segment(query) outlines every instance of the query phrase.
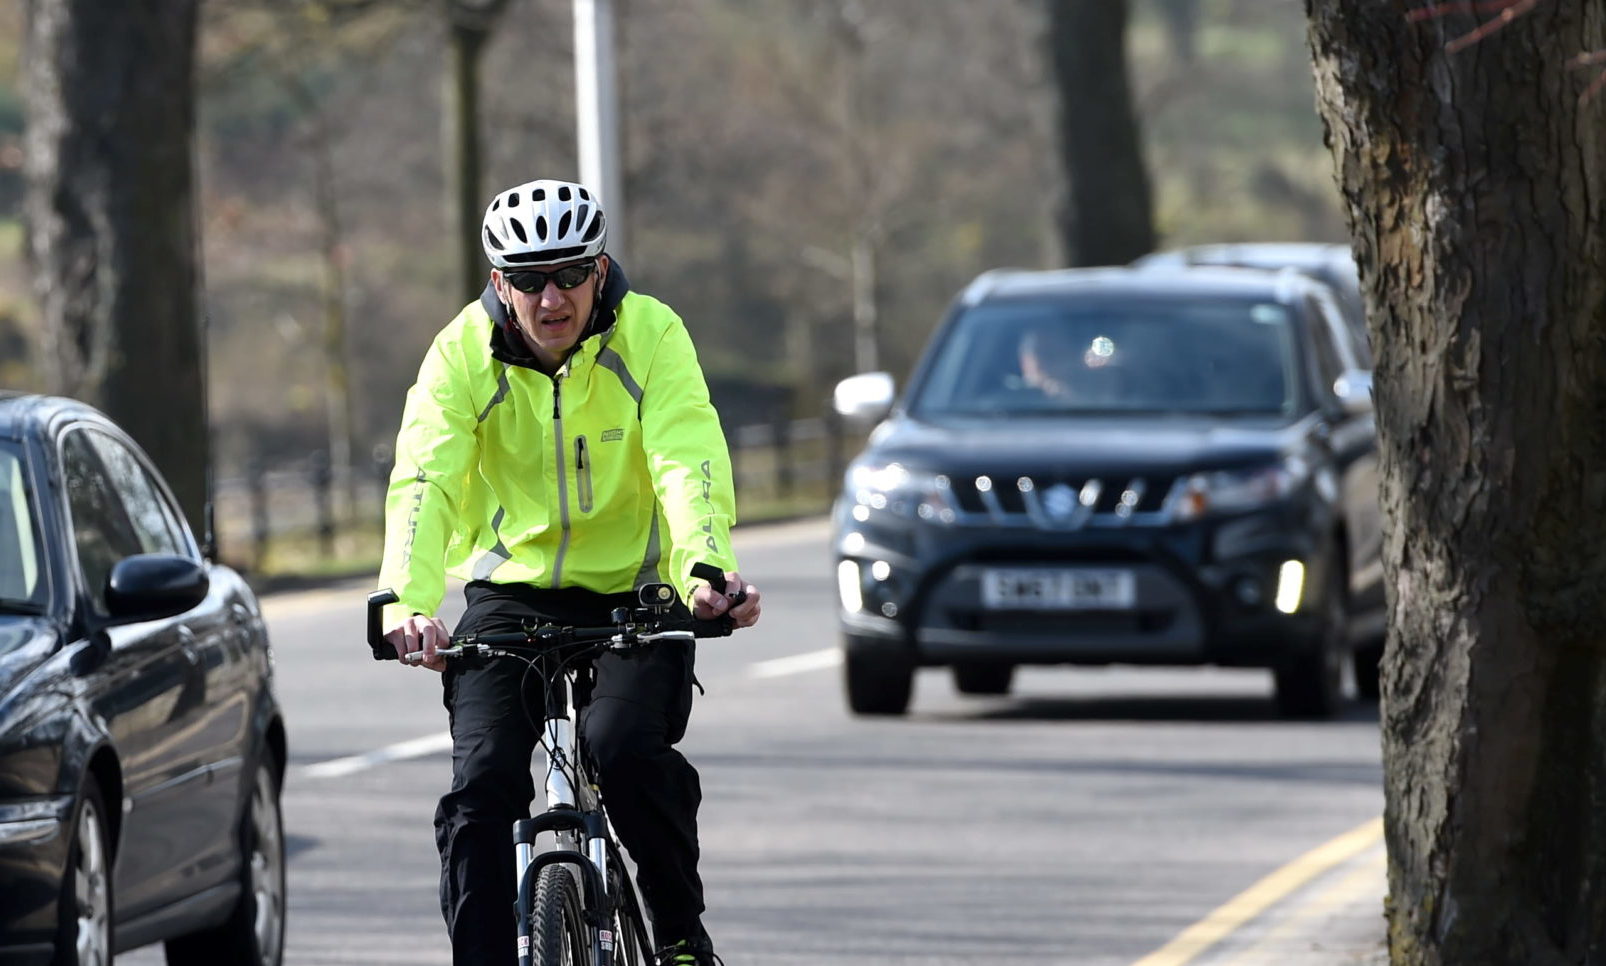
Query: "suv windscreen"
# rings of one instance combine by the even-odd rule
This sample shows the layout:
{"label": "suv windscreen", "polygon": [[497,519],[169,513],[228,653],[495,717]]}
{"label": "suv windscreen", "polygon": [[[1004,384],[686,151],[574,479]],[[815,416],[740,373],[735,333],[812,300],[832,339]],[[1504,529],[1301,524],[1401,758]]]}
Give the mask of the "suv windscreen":
{"label": "suv windscreen", "polygon": [[48,604],[44,554],[40,545],[31,495],[21,452],[10,443],[0,442],[0,613],[41,613]]}
{"label": "suv windscreen", "polygon": [[1285,307],[1273,302],[1215,298],[1060,300],[1001,300],[974,306],[957,318],[911,403],[911,412],[922,417],[1123,413],[1244,414],[1293,415],[1297,404],[1297,351],[1293,324]]}

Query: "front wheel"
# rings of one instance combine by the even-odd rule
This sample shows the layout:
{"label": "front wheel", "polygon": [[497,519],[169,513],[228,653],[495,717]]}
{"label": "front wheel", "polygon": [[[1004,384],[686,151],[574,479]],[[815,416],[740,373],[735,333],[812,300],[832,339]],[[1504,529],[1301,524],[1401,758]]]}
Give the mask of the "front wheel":
{"label": "front wheel", "polygon": [[1343,673],[1348,657],[1347,605],[1342,571],[1333,566],[1323,602],[1323,618],[1313,641],[1274,670],[1276,704],[1281,714],[1289,718],[1325,719],[1336,715],[1344,703]]}
{"label": "front wheel", "polygon": [[172,939],[165,944],[168,966],[281,966],[286,913],[286,887],[283,831],[278,782],[272,763],[266,761],[259,763],[251,797],[247,803],[240,833],[241,894],[227,921],[217,927]]}
{"label": "front wheel", "polygon": [[93,779],[86,778],[73,825],[73,837],[69,850],[69,859],[58,905],[58,933],[52,966],[105,966],[112,962],[112,900],[111,883],[112,853],[107,810],[99,790]]}
{"label": "front wheel", "polygon": [[914,672],[914,663],[891,649],[862,647],[850,637],[845,643],[844,666],[844,682],[848,706],[853,713],[860,715],[901,715],[906,712],[912,695]]}
{"label": "front wheel", "polygon": [[572,873],[554,864],[541,869],[538,876],[525,936],[521,938],[521,947],[527,939],[531,966],[584,966],[590,962],[591,956],[578,888]]}

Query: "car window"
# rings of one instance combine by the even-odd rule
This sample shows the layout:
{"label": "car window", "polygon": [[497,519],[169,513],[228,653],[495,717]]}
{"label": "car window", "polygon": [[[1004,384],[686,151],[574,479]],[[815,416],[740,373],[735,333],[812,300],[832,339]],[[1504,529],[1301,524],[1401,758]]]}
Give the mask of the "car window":
{"label": "car window", "polygon": [[1324,403],[1334,398],[1334,385],[1346,369],[1334,344],[1335,329],[1314,298],[1307,302],[1310,315],[1311,340],[1317,373],[1317,389],[1320,397]]}
{"label": "car window", "polygon": [[63,439],[62,460],[72,527],[79,565],[90,601],[98,613],[106,613],[105,587],[113,566],[123,558],[145,551],[140,538],[86,431],[76,430],[68,433]]}
{"label": "car window", "polygon": [[21,453],[7,446],[0,446],[0,613],[20,607],[24,609],[41,608],[48,603],[44,563],[32,506],[31,492],[26,483]]}
{"label": "car window", "polygon": [[974,306],[955,320],[910,408],[924,416],[1017,414],[1174,412],[1208,414],[1292,414],[1296,403],[1296,355],[1288,309],[1277,303],[1238,299],[1105,299],[1094,300],[1003,300]]}
{"label": "car window", "polygon": [[183,536],[174,510],[141,461],[123,442],[103,433],[93,432],[88,434],[102,463],[117,485],[130,521],[137,535],[143,552],[188,555],[188,542]]}
{"label": "car window", "polygon": [[1343,307],[1337,299],[1338,290],[1332,287],[1331,292],[1320,292],[1314,297],[1334,332],[1334,338],[1342,341],[1340,348],[1341,360],[1352,363],[1353,368],[1369,370],[1374,366],[1364,328],[1364,318],[1358,314],[1353,315]]}

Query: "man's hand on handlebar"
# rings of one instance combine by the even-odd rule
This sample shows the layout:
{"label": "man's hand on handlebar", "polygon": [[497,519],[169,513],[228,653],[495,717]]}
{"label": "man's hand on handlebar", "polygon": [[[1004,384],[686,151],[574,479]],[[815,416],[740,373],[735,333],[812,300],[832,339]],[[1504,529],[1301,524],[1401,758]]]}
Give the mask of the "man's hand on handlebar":
{"label": "man's hand on handlebar", "polygon": [[[707,583],[699,585],[693,593],[692,606],[693,617],[704,620],[711,620],[727,613],[736,627],[751,627],[758,621],[761,612],[759,592],[755,586],[745,582],[737,571],[725,572],[725,594],[717,591]],[[740,593],[746,596],[733,605],[733,598],[737,598]]]}
{"label": "man's hand on handlebar", "polygon": [[[385,631],[385,639],[395,650],[401,662],[408,665],[426,667],[440,673],[445,667],[445,659],[435,656],[436,649],[450,646],[450,633],[441,619],[414,615]],[[409,654],[416,654],[420,656],[409,660]]]}

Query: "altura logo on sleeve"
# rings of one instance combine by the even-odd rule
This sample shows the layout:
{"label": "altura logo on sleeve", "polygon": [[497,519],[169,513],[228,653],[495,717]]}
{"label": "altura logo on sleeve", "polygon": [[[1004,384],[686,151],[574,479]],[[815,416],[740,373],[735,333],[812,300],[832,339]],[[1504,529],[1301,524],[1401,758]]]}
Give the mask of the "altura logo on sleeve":
{"label": "altura logo on sleeve", "polygon": [[708,550],[718,553],[718,547],[713,534],[713,518],[714,508],[712,500],[712,481],[711,461],[705,459],[700,466],[703,475],[702,486],[702,497],[705,503],[706,511],[702,528],[705,535],[705,543]]}
{"label": "altura logo on sleeve", "polygon": [[416,539],[420,513],[426,481],[426,475],[421,470],[417,475],[407,520],[407,534],[401,556],[401,564],[404,568],[411,564],[414,543]]}

